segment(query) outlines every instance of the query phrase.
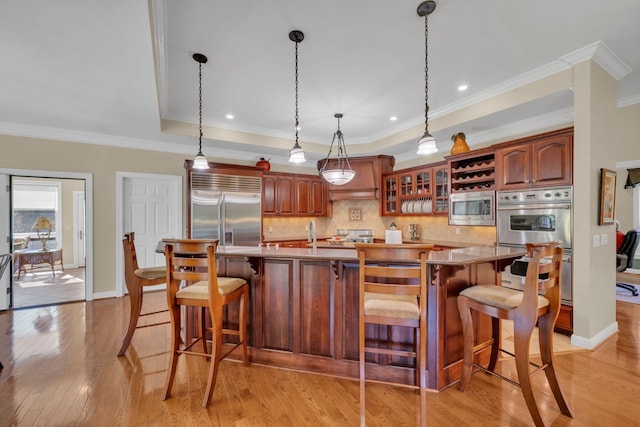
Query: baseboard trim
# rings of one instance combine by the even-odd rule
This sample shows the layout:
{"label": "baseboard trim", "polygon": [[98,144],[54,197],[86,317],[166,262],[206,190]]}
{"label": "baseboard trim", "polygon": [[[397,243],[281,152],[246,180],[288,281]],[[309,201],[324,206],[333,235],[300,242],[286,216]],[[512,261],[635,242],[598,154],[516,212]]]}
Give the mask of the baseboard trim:
{"label": "baseboard trim", "polygon": [[595,348],[611,336],[618,332],[618,324],[616,320],[614,322],[590,338],[582,337],[575,334],[571,335],[571,344],[575,346],[591,350]]}

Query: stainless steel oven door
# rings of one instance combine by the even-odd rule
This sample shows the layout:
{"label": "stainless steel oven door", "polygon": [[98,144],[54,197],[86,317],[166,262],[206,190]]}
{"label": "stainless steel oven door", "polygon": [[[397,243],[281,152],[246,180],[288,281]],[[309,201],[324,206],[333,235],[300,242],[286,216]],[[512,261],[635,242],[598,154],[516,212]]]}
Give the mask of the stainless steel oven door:
{"label": "stainless steel oven door", "polygon": [[523,246],[527,243],[539,243],[558,240],[565,249],[572,249],[571,210],[571,203],[548,205],[543,204],[535,205],[527,205],[505,206],[497,208],[497,240],[499,244],[519,245]]}
{"label": "stainless steel oven door", "polygon": [[[571,251],[565,251],[563,256],[561,276],[561,295],[562,303],[565,304],[572,305],[572,255]],[[513,289],[520,290],[524,290],[525,277],[521,274],[526,274],[526,267],[524,271],[520,268],[512,270],[512,266],[508,266],[501,274],[501,280],[502,286]],[[526,262],[526,257],[523,258],[514,262]],[[517,270],[517,274],[513,274]]]}

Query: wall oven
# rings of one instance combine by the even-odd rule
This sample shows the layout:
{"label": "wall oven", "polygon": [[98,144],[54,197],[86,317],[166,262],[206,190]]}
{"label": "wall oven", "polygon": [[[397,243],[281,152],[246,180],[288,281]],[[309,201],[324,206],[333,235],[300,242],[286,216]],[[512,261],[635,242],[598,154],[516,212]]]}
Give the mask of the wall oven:
{"label": "wall oven", "polygon": [[470,225],[491,226],[495,225],[495,191],[478,191],[480,192],[457,193],[450,194],[449,207],[449,225]]}
{"label": "wall oven", "polygon": [[[497,192],[497,242],[501,245],[522,247],[527,243],[539,243],[556,240],[561,242],[564,252],[562,270],[561,293],[564,304],[572,304],[572,187],[560,187],[555,188]],[[523,289],[526,272],[525,257],[506,269],[502,275],[502,285],[508,287],[516,289]]]}

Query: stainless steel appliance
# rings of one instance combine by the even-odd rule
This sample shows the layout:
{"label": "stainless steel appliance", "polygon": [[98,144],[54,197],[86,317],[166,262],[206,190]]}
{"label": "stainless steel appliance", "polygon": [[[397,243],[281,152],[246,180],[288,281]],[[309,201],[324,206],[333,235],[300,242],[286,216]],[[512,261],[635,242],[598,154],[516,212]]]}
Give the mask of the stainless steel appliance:
{"label": "stainless steel appliance", "polygon": [[477,191],[479,192],[455,193],[451,193],[449,200],[449,225],[465,225],[488,226],[495,225],[495,191]]}
{"label": "stainless steel appliance", "polygon": [[256,246],[261,240],[261,191],[262,181],[260,177],[238,176],[215,174],[207,174],[191,173],[191,201],[190,210],[191,222],[190,237],[195,239],[203,238],[220,239],[220,246]]}
{"label": "stainless steel appliance", "polygon": [[[527,243],[538,243],[559,240],[564,250],[562,270],[561,294],[564,304],[571,304],[572,300],[572,187],[560,187],[556,188],[509,191],[497,192],[497,243],[502,245],[522,247]],[[527,261],[526,257],[507,268],[502,275],[502,286],[517,289],[523,289]]]}
{"label": "stainless steel appliance", "polygon": [[374,229],[337,229],[336,236],[342,238],[346,241],[352,242],[373,243],[374,241]]}

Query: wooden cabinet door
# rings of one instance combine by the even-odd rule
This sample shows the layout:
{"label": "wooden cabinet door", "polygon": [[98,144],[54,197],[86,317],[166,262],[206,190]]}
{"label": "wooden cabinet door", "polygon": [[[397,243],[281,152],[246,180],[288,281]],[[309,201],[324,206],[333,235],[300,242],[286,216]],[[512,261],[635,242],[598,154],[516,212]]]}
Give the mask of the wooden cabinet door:
{"label": "wooden cabinet door", "polygon": [[531,172],[531,149],[530,144],[522,144],[498,150],[496,154],[499,172],[497,179],[497,184],[498,190],[505,190],[530,188]]}
{"label": "wooden cabinet door", "polygon": [[311,179],[309,184],[310,190],[309,195],[310,204],[310,208],[309,213],[314,216],[322,216],[326,215],[327,193],[325,184],[322,179],[318,178],[319,179]]}
{"label": "wooden cabinet door", "polygon": [[276,195],[277,189],[277,178],[272,176],[268,176],[264,175],[263,178],[262,210],[263,216],[271,216],[277,214]]}
{"label": "wooden cabinet door", "polygon": [[294,215],[294,193],[295,189],[294,184],[294,177],[289,177],[279,176],[277,180],[277,213],[280,215]]}
{"label": "wooden cabinet door", "polygon": [[319,178],[307,178],[295,177],[295,213],[299,216],[324,216],[326,213],[326,189],[323,181]]}
{"label": "wooden cabinet door", "polygon": [[398,208],[399,204],[398,197],[398,177],[397,173],[392,175],[387,175],[383,177],[382,211],[382,215],[387,215],[394,216],[398,214]]}
{"label": "wooden cabinet door", "polygon": [[448,164],[443,165],[438,167],[434,167],[432,171],[433,187],[432,202],[433,200],[433,213],[448,213],[449,191],[449,179]]}
{"label": "wooden cabinet door", "polygon": [[311,184],[309,179],[303,178],[295,178],[295,201],[296,199],[295,209],[297,214],[303,216],[309,215],[311,212]]}
{"label": "wooden cabinet door", "polygon": [[545,187],[563,185],[570,185],[572,181],[572,136],[568,134],[564,134],[532,143],[532,185],[535,187]]}

